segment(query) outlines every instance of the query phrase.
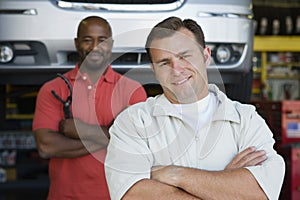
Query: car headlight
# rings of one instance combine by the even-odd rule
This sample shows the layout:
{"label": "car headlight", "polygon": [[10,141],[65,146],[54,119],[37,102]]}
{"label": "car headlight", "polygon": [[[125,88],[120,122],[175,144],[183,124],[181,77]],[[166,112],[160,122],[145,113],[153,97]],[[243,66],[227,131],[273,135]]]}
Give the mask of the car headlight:
{"label": "car headlight", "polygon": [[215,50],[215,61],[218,63],[226,63],[230,61],[232,56],[233,56],[233,50],[231,46],[227,45],[219,45],[221,46],[217,46]]}
{"label": "car headlight", "polygon": [[10,45],[4,44],[0,44],[0,63],[7,63],[13,60],[14,54],[13,47]]}

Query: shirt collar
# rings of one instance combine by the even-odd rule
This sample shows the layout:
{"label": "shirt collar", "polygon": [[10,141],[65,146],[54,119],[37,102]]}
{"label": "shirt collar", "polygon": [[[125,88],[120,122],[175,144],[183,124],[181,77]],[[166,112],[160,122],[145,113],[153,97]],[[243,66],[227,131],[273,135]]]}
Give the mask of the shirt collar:
{"label": "shirt collar", "polygon": [[[232,121],[238,123],[240,122],[240,118],[238,112],[237,112],[233,102],[229,99],[227,97],[223,92],[221,92],[217,86],[213,84],[209,84],[209,92],[213,93],[217,98],[218,102],[218,108],[214,114],[213,117],[212,121],[217,121],[221,120]],[[167,115],[179,118],[181,118],[181,117],[180,113],[176,110],[170,102],[165,96],[163,93],[162,95],[158,95],[156,98],[155,105],[153,111],[153,115],[156,116],[160,116]]]}
{"label": "shirt collar", "polygon": [[176,117],[181,118],[181,117],[178,111],[174,107],[171,103],[165,96],[166,95],[163,94],[156,96],[156,99],[153,111],[153,115],[156,116],[160,116],[167,115]]}
{"label": "shirt collar", "polygon": [[111,83],[115,83],[119,80],[116,78],[116,72],[114,71],[113,70],[111,66],[109,64],[107,68],[107,69],[104,75],[104,80],[107,82]]}
{"label": "shirt collar", "polygon": [[240,118],[235,106],[235,103],[226,96],[217,86],[213,84],[209,84],[209,92],[213,93],[217,98],[218,102],[218,108],[214,114],[213,117],[213,121],[223,120],[237,122],[235,123],[240,123]]}
{"label": "shirt collar", "polygon": [[64,75],[69,81],[73,81],[77,78],[79,71],[78,72],[79,67],[78,69],[78,64],[76,64],[75,68],[65,73]]}
{"label": "shirt collar", "polygon": [[[112,83],[116,83],[117,79],[118,80],[115,75],[117,73],[115,73],[110,65],[109,64],[106,71],[100,78],[100,79],[102,78],[107,82]],[[79,63],[77,63],[74,69],[67,73],[66,72],[66,77],[71,80],[73,80],[81,78],[85,75],[83,74],[79,71]]]}

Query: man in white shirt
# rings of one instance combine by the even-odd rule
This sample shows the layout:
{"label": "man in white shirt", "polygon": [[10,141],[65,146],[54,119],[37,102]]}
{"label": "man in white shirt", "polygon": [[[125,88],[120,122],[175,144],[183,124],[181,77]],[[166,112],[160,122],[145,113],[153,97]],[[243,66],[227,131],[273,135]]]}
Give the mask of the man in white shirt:
{"label": "man in white shirt", "polygon": [[112,200],[119,199],[173,199],[260,199],[278,199],[284,176],[285,166],[282,157],[273,149],[274,141],[272,133],[262,118],[258,115],[253,106],[232,101],[214,85],[208,84],[206,68],[210,61],[210,49],[206,47],[203,33],[200,26],[192,20],[182,20],[174,16],[161,22],[154,27],[147,38],[146,48],[152,63],[152,67],[156,77],[163,89],[163,94],[149,99],[145,102],[131,106],[119,115],[110,130],[110,142],[105,164],[106,176]]}

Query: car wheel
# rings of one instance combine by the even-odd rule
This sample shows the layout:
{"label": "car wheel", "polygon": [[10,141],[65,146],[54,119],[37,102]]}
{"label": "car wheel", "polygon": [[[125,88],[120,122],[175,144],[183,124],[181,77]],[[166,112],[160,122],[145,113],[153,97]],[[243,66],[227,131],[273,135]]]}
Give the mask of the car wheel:
{"label": "car wheel", "polygon": [[239,101],[243,103],[249,103],[251,99],[252,87],[252,85],[253,73],[251,69],[249,72],[242,74],[239,81],[233,84],[229,84],[225,85],[225,87],[226,93],[229,98],[233,100]]}

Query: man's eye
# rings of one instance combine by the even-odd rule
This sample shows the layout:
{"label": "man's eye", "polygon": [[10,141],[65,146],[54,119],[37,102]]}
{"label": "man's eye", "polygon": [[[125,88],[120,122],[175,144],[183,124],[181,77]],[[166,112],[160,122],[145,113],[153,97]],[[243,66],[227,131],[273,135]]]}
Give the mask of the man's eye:
{"label": "man's eye", "polygon": [[99,39],[99,44],[102,45],[109,45],[111,42],[111,40],[107,39],[101,39],[100,41]]}
{"label": "man's eye", "polygon": [[89,39],[84,39],[83,42],[88,43],[93,41]]}
{"label": "man's eye", "polygon": [[101,39],[103,40],[99,40],[99,43],[107,42],[107,40]]}
{"label": "man's eye", "polygon": [[182,55],[178,57],[181,59],[185,59],[190,57],[190,55]]}
{"label": "man's eye", "polygon": [[170,65],[169,64],[169,62],[163,62],[158,65],[161,67]]}

